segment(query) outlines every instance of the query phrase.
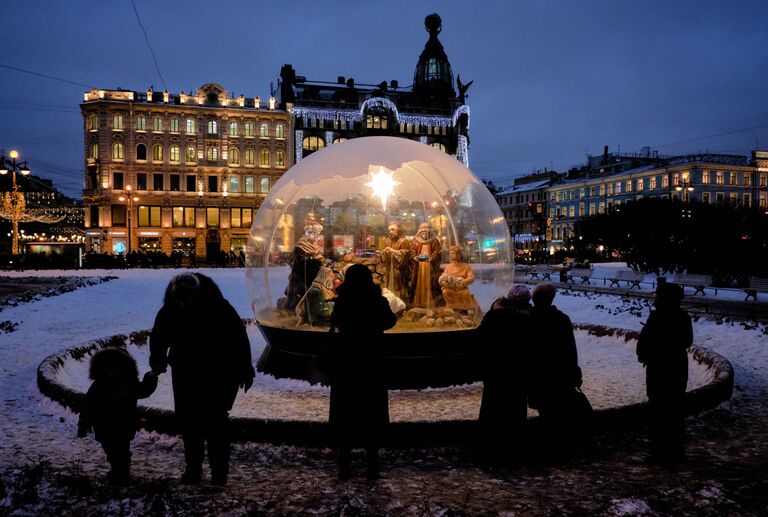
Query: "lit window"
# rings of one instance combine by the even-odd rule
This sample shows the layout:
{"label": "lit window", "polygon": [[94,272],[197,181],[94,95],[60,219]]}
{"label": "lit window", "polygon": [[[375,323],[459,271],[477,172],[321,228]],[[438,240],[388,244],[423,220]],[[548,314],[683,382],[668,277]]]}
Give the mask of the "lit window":
{"label": "lit window", "polygon": [[98,116],[95,114],[91,114],[88,118],[88,127],[89,131],[97,131],[98,129]]}
{"label": "lit window", "polygon": [[163,159],[163,149],[162,145],[158,144],[157,144],[153,146],[153,161],[157,162],[161,162]]}
{"label": "lit window", "polygon": [[157,227],[161,226],[161,206],[139,206],[138,211],[139,227]]}
{"label": "lit window", "polygon": [[255,154],[253,150],[251,149],[246,149],[245,153],[245,157],[244,164],[247,165],[254,165],[255,161]]}
{"label": "lit window", "polygon": [[644,180],[645,179],[641,178],[637,180],[637,191],[643,191],[644,189]]}
{"label": "lit window", "polygon": [[260,125],[259,131],[259,135],[261,138],[265,138],[269,137],[269,128],[268,124],[264,123]]}
{"label": "lit window", "polygon": [[746,186],[751,186],[752,184],[751,177],[751,173],[747,172],[746,171],[743,175],[743,185]]}
{"label": "lit window", "polygon": [[248,208],[231,208],[231,226],[234,228],[247,228],[251,226],[252,218],[252,209]]}
{"label": "lit window", "polygon": [[254,135],[254,124],[251,122],[246,122],[245,125],[245,136],[248,137],[253,137]]}
{"label": "lit window", "polygon": [[649,189],[653,190],[657,188],[657,180],[656,176],[651,176],[649,179]]}
{"label": "lit window", "polygon": [[239,165],[239,150],[236,148],[232,148],[229,152],[229,161],[230,165]]}
{"label": "lit window", "polygon": [[163,130],[163,122],[161,117],[154,117],[153,120],[153,132],[162,132]]}
{"label": "lit window", "polygon": [[214,120],[209,120],[207,126],[207,133],[210,134],[217,134],[218,132],[218,122]]}
{"label": "lit window", "polygon": [[235,193],[239,193],[240,189],[240,186],[239,177],[235,175],[231,175],[233,176],[230,176],[230,181],[229,192]]}
{"label": "lit window", "polygon": [[723,172],[721,171],[717,171],[716,174],[716,184],[718,185],[722,185],[723,183]]}
{"label": "lit window", "polygon": [[665,176],[662,176],[661,184],[661,188],[663,189],[667,189],[669,185],[669,180],[668,176],[664,175]]}
{"label": "lit window", "polygon": [[275,137],[279,139],[281,139],[285,138],[285,134],[284,125],[282,124],[277,124],[275,127]]}
{"label": "lit window", "polygon": [[188,134],[192,134],[196,133],[196,127],[195,120],[190,118],[186,120],[186,133]]}
{"label": "lit window", "polygon": [[208,227],[218,227],[220,219],[219,218],[219,208],[212,207],[208,207],[206,210],[206,222]]}
{"label": "lit window", "polygon": [[170,161],[175,163],[179,162],[180,158],[180,150],[179,146],[175,145],[171,145],[169,150],[170,160]]}
{"label": "lit window", "polygon": [[179,131],[179,119],[177,118],[172,118],[169,120],[169,124],[170,132],[174,133],[178,133]]}
{"label": "lit window", "polygon": [[709,184],[710,182],[710,175],[709,171],[703,171],[702,174],[702,183],[705,184]]}
{"label": "lit window", "polygon": [[333,144],[343,143],[344,142],[348,141],[348,139],[343,137],[339,137],[333,140]]}
{"label": "lit window", "polygon": [[231,122],[229,125],[229,135],[233,137],[239,136],[238,135],[238,123],[236,122]]}
{"label": "lit window", "polygon": [[121,114],[117,114],[113,116],[113,130],[123,130],[123,117]]}
{"label": "lit window", "polygon": [[123,154],[123,144],[118,142],[113,144],[112,153],[112,159],[116,161],[122,161],[124,157]]}
{"label": "lit window", "polygon": [[139,161],[146,161],[147,159],[147,148],[145,144],[138,144],[136,148],[136,160]]}
{"label": "lit window", "polygon": [[172,223],[174,227],[194,227],[195,217],[195,211],[194,207],[180,207],[176,206],[172,208]]}
{"label": "lit window", "polygon": [[729,173],[729,185],[737,185],[737,173],[733,172]]}
{"label": "lit window", "polygon": [[269,178],[267,177],[264,177],[260,178],[260,193],[264,193],[265,194],[269,192]]}
{"label": "lit window", "polygon": [[632,192],[632,180],[627,180],[625,183],[625,192]]}
{"label": "lit window", "polygon": [[366,127],[369,129],[388,129],[388,117],[385,115],[366,115]]}
{"label": "lit window", "polygon": [[146,117],[142,115],[139,115],[136,120],[136,130],[139,131],[146,131]]}
{"label": "lit window", "polygon": [[245,192],[248,193],[253,193],[255,192],[254,187],[255,187],[254,178],[253,176],[246,176],[245,179]]}
{"label": "lit window", "polygon": [[194,163],[196,160],[196,152],[195,147],[191,146],[188,146],[186,150],[186,162],[189,163]]}
{"label": "lit window", "polygon": [[275,154],[275,166],[278,167],[285,167],[285,152],[281,150],[277,150]]}
{"label": "lit window", "polygon": [[98,143],[92,143],[90,147],[89,157],[91,158],[98,159],[99,153]]}
{"label": "lit window", "polygon": [[431,145],[432,147],[437,149],[443,152],[446,152],[446,148],[444,144],[437,142],[433,142]]}
{"label": "lit window", "polygon": [[270,154],[268,150],[264,149],[260,151],[259,156],[260,157],[259,161],[259,165],[262,167],[268,167],[270,164]]}
{"label": "lit window", "polygon": [[217,161],[218,159],[218,148],[215,146],[209,146],[206,150],[206,156],[208,161]]}
{"label": "lit window", "polygon": [[324,141],[320,138],[316,136],[309,136],[304,138],[302,143],[304,151],[312,151],[319,150],[324,148]]}

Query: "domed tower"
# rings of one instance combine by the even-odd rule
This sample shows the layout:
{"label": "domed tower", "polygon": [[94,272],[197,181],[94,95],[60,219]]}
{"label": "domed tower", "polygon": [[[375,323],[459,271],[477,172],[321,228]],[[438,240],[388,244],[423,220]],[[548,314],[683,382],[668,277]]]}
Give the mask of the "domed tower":
{"label": "domed tower", "polygon": [[420,57],[415,70],[413,85],[413,92],[422,100],[424,107],[449,108],[449,101],[456,97],[452,69],[442,45],[438,39],[438,35],[442,29],[442,21],[438,14],[434,13],[425,17],[425,27],[430,36]]}

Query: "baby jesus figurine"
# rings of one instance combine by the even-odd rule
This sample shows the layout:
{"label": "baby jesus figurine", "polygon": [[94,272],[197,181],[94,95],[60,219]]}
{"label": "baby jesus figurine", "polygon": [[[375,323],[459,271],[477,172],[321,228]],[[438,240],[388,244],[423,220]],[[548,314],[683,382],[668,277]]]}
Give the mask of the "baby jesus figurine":
{"label": "baby jesus figurine", "polygon": [[475,281],[471,266],[464,261],[460,248],[453,245],[450,249],[450,262],[445,268],[438,280],[446,306],[453,309],[466,310],[477,308],[477,303],[474,297],[469,290],[468,286]]}

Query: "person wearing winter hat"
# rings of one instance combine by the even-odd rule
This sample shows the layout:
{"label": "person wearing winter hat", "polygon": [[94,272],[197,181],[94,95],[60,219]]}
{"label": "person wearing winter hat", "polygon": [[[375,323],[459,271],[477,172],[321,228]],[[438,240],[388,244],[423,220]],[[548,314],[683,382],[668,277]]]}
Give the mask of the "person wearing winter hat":
{"label": "person wearing winter hat", "polygon": [[528,348],[532,339],[530,296],[530,292],[525,285],[517,284],[510,289],[507,296],[496,300],[478,328],[480,340],[478,361],[483,382],[483,391],[479,416],[477,441],[480,462],[495,464],[519,461],[526,443],[525,430],[527,415],[526,371],[528,366]]}

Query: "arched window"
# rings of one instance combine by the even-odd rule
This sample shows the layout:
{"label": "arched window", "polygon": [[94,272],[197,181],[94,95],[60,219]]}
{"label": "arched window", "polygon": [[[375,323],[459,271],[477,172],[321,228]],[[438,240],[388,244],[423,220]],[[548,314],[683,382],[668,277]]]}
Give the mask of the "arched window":
{"label": "arched window", "polygon": [[229,161],[230,165],[239,165],[240,160],[239,155],[239,150],[236,148],[232,148],[229,152]]}
{"label": "arched window", "polygon": [[194,146],[188,146],[186,150],[186,162],[189,163],[195,163],[196,161],[196,150]]}
{"label": "arched window", "polygon": [[254,124],[251,122],[246,122],[245,125],[245,136],[248,137],[253,137],[254,135]]}
{"label": "arched window", "polygon": [[139,115],[136,120],[136,130],[139,131],[146,131],[146,123],[147,121],[145,116],[141,115]]}
{"label": "arched window", "polygon": [[112,159],[116,161],[118,160],[122,161],[124,158],[123,150],[123,145],[124,144],[117,142],[113,144],[112,153]]}
{"label": "arched window", "polygon": [[153,132],[162,132],[163,130],[163,121],[161,117],[153,117]]}
{"label": "arched window", "polygon": [[95,114],[90,114],[88,118],[88,127],[89,131],[97,131],[98,129],[98,116]]}
{"label": "arched window", "polygon": [[89,157],[91,158],[98,159],[99,151],[97,142],[90,145],[90,150]]}
{"label": "arched window", "polygon": [[306,151],[312,151],[319,150],[324,148],[324,141],[320,137],[314,136],[308,136],[303,139],[303,149]]}
{"label": "arched window", "polygon": [[171,118],[169,121],[169,126],[170,132],[174,133],[178,133],[179,131],[179,119],[177,118]]}
{"label": "arched window", "polygon": [[265,138],[269,137],[269,125],[265,123],[262,123],[259,128],[259,135],[261,138]]}
{"label": "arched window", "polygon": [[333,140],[333,144],[336,144],[345,142],[349,139],[343,137],[339,137]]}
{"label": "arched window", "polygon": [[113,117],[113,130],[122,130],[123,128],[123,116],[120,114],[115,114]]}
{"label": "arched window", "polygon": [[238,135],[238,123],[236,122],[231,122],[229,125],[229,135],[233,137],[239,136]]}
{"label": "arched window", "polygon": [[388,117],[385,115],[366,115],[366,127],[369,129],[388,129]]}
{"label": "arched window", "polygon": [[153,161],[159,162],[163,160],[163,149],[162,145],[158,144],[157,144],[153,146]]}
{"label": "arched window", "polygon": [[281,150],[277,150],[275,154],[275,163],[276,167],[285,167],[285,152]]}
{"label": "arched window", "polygon": [[446,152],[446,148],[444,144],[438,142],[434,142],[430,145],[433,147],[443,152]]}
{"label": "arched window", "polygon": [[217,161],[218,159],[218,148],[215,146],[209,146],[206,150],[206,156],[208,161]]}
{"label": "arched window", "polygon": [[284,139],[285,137],[285,132],[284,125],[282,124],[277,124],[275,127],[275,137],[279,139]]}
{"label": "arched window", "polygon": [[179,146],[175,145],[171,145],[169,151],[169,157],[171,162],[173,162],[178,163],[180,159],[180,150]]}
{"label": "arched window", "polygon": [[139,161],[146,161],[147,159],[147,148],[145,144],[138,144],[136,148],[136,160]]}
{"label": "arched window", "polygon": [[259,165],[262,167],[266,167],[270,165],[270,153],[268,150],[264,149],[260,151],[259,156],[260,157],[259,161]]}
{"label": "arched window", "polygon": [[186,133],[188,134],[192,134],[196,133],[196,127],[195,120],[190,118],[189,118],[187,119],[186,120]]}
{"label": "arched window", "polygon": [[217,134],[218,132],[218,122],[214,120],[209,120],[207,126],[207,133],[210,134]]}
{"label": "arched window", "polygon": [[245,157],[244,164],[247,165],[254,165],[255,161],[255,154],[253,150],[248,148],[245,152]]}

